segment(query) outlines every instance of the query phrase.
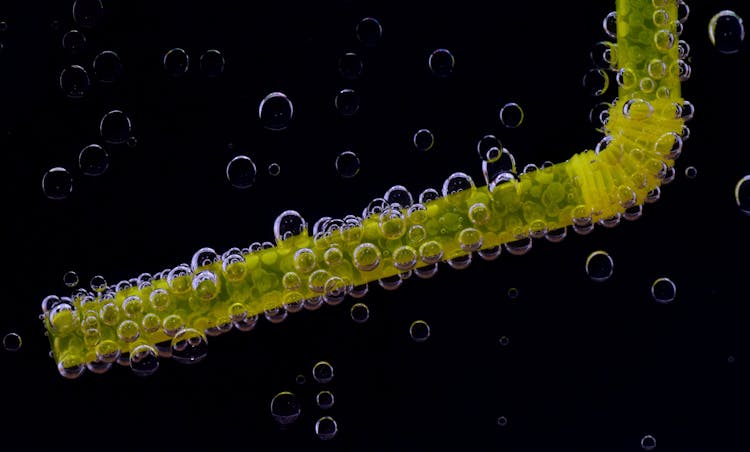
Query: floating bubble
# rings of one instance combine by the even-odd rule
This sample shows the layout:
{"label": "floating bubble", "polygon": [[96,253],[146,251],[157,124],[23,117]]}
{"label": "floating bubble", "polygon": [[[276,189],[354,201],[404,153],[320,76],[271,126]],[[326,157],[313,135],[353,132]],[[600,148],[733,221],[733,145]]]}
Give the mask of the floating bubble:
{"label": "floating bubble", "polygon": [[439,78],[445,78],[451,75],[453,71],[455,63],[455,59],[453,55],[449,50],[440,48],[442,49],[437,49],[431,53],[428,59],[428,65],[432,73]]}
{"label": "floating bubble", "polygon": [[73,29],[66,32],[63,36],[62,41],[62,45],[63,49],[64,49],[72,54],[77,54],[84,50],[86,46],[87,41],[85,35],[78,30]]}
{"label": "floating bubble", "polygon": [[293,116],[293,104],[284,93],[278,92],[272,92],[265,97],[260,103],[258,113],[263,127],[269,130],[280,131],[287,128]]}
{"label": "floating bubble", "polygon": [[351,52],[347,52],[339,59],[338,66],[339,72],[345,79],[352,80],[360,78],[362,76],[363,68],[363,63],[361,58],[358,54]]}
{"label": "floating bubble", "polygon": [[499,344],[504,347],[508,345],[509,345],[510,340],[509,339],[507,336],[501,336],[499,340]]}
{"label": "floating bubble", "polygon": [[324,440],[329,440],[335,437],[338,431],[338,427],[336,422],[333,418],[329,416],[325,416],[317,420],[315,426],[315,432],[319,439]]}
{"label": "floating bubble", "polygon": [[82,149],[79,154],[78,159],[79,167],[84,175],[91,176],[100,176],[108,169],[109,163],[109,155],[105,149],[96,144],[90,144]]}
{"label": "floating bubble", "polygon": [[21,336],[16,333],[12,332],[6,334],[3,338],[3,346],[6,351],[13,352],[19,351],[22,345],[22,340]]}
{"label": "floating bubble", "polygon": [[199,66],[201,73],[210,78],[217,77],[223,73],[225,64],[225,60],[221,52],[215,49],[210,49],[202,54],[199,61]]}
{"label": "floating bubble", "polygon": [[602,22],[602,26],[605,33],[611,38],[615,39],[617,36],[617,31],[616,27],[617,21],[617,14],[614,10],[606,15]]}
{"label": "floating bubble", "polygon": [[500,157],[502,145],[499,139],[493,135],[489,134],[482,137],[477,144],[477,151],[479,156],[482,161],[492,162],[497,161]]}
{"label": "floating bubble", "polygon": [[501,427],[506,427],[508,424],[508,419],[504,416],[499,416],[496,421],[497,425]]}
{"label": "floating bubble", "polygon": [[344,116],[352,116],[358,112],[360,107],[360,96],[354,89],[342,89],[336,96],[334,102],[336,109]]}
{"label": "floating bubble", "polygon": [[334,370],[331,364],[326,361],[320,361],[314,365],[312,371],[312,375],[316,382],[321,383],[326,383],[330,382],[333,378],[334,374]]}
{"label": "floating bubble", "polygon": [[689,179],[694,179],[697,177],[698,171],[694,166],[688,166],[685,170],[685,176]]}
{"label": "floating bubble", "polygon": [[147,376],[152,374],[159,368],[158,354],[157,350],[150,345],[142,344],[133,349],[130,354],[130,368],[137,376]]}
{"label": "floating bubble", "polygon": [[107,282],[103,276],[99,275],[95,275],[90,281],[90,285],[91,289],[95,292],[102,292],[107,289]]}
{"label": "floating bubble", "polygon": [[66,287],[73,288],[77,286],[79,282],[79,278],[78,274],[74,271],[70,270],[72,271],[67,271],[63,276],[63,281]]}
{"label": "floating bubble", "polygon": [[613,260],[607,252],[599,250],[592,253],[587,257],[585,267],[586,273],[592,281],[602,282],[607,280],[613,275]]}
{"label": "floating bubble", "polygon": [[709,38],[711,42],[719,52],[726,54],[731,54],[736,53],[740,50],[745,34],[743,20],[734,11],[728,10],[723,10],[713,16],[709,22],[708,28]]}
{"label": "floating bubble", "polygon": [[331,408],[334,404],[335,399],[333,393],[327,390],[319,392],[316,396],[316,402],[319,408],[323,409],[327,409]]}
{"label": "floating bubble", "polygon": [[114,83],[121,75],[123,71],[123,65],[118,54],[113,51],[108,50],[100,52],[94,59],[93,66],[94,74],[99,81],[105,83]]}
{"label": "floating bubble", "polygon": [[73,13],[73,18],[78,25],[85,28],[93,28],[100,22],[104,15],[104,9],[101,0],[76,0],[73,4],[72,15]]}
{"label": "floating bubble", "polygon": [[430,150],[434,145],[435,140],[434,136],[430,130],[426,129],[419,129],[413,136],[413,143],[415,147],[418,151],[424,152]]}
{"label": "floating bubble", "polygon": [[375,47],[381,39],[383,31],[380,23],[377,19],[370,17],[366,17],[358,23],[355,30],[357,38],[361,43],[367,47]]}
{"label": "floating bubble", "polygon": [[59,200],[66,199],[71,194],[73,187],[72,175],[63,167],[54,167],[47,171],[42,178],[42,186],[43,192],[48,199]]}
{"label": "floating bubble", "polygon": [[99,129],[101,137],[108,143],[113,144],[121,144],[126,142],[131,135],[131,131],[132,125],[130,119],[125,113],[120,110],[112,110],[104,115],[100,122]]}
{"label": "floating bubble", "polygon": [[274,162],[270,164],[269,163],[268,170],[269,175],[274,176],[278,176],[280,173],[281,169],[279,164]]}
{"label": "floating bubble", "polygon": [[190,59],[189,56],[185,50],[181,48],[173,48],[165,53],[163,60],[163,66],[165,71],[172,77],[178,77],[186,74],[189,68]]}
{"label": "floating bubble", "polygon": [[63,69],[60,74],[59,81],[59,85],[62,91],[70,98],[80,98],[84,96],[90,87],[90,79],[87,71],[82,67],[78,65],[73,65]]}
{"label": "floating bubble", "polygon": [[655,449],[656,447],[656,440],[654,436],[650,435],[646,435],[641,439],[640,443],[642,449],[646,451],[651,451]]}
{"label": "floating bubble", "polygon": [[651,288],[651,294],[654,300],[663,304],[672,302],[676,296],[676,285],[670,278],[663,277],[653,281]]}
{"label": "floating bubble", "polygon": [[172,357],[178,362],[182,364],[192,364],[200,362],[206,357],[208,352],[207,343],[207,339],[205,335],[197,330],[191,328],[187,328],[181,330],[175,334],[171,341],[171,345]]}
{"label": "floating bubble", "polygon": [[507,293],[507,297],[511,300],[515,300],[519,297],[520,293],[520,289],[513,287],[512,287],[508,289]]}
{"label": "floating bubble", "polygon": [[335,162],[335,167],[340,176],[346,178],[351,178],[357,175],[360,169],[360,160],[356,153],[349,151],[344,151],[337,156]]}
{"label": "floating bubble", "polygon": [[250,187],[254,184],[257,172],[255,164],[250,158],[244,155],[238,155],[231,160],[227,165],[226,170],[226,177],[232,186],[239,189],[246,189]]}
{"label": "floating bubble", "polygon": [[409,330],[410,337],[416,342],[423,342],[427,340],[430,336],[431,332],[430,326],[425,321],[421,320],[416,320],[410,325]]}
{"label": "floating bubble", "polygon": [[292,210],[286,210],[275,219],[273,229],[275,239],[277,243],[279,243],[292,237],[307,232],[307,223],[303,217],[296,211]]}
{"label": "floating bubble", "polygon": [[514,102],[505,104],[500,110],[499,113],[499,117],[500,121],[504,127],[509,128],[515,128],[519,127],[522,123],[524,119],[524,112],[521,106]]}
{"label": "floating bubble", "polygon": [[750,175],[746,175],[738,181],[735,187],[734,194],[736,204],[739,208],[742,213],[746,215],[750,215]]}
{"label": "floating bubble", "polygon": [[609,77],[606,71],[602,69],[589,69],[584,75],[582,83],[584,88],[589,95],[594,96],[602,96],[607,90],[609,86]]}
{"label": "floating bubble", "polygon": [[357,323],[363,323],[369,320],[370,313],[367,305],[363,303],[356,303],[351,306],[350,311],[350,315],[353,321]]}

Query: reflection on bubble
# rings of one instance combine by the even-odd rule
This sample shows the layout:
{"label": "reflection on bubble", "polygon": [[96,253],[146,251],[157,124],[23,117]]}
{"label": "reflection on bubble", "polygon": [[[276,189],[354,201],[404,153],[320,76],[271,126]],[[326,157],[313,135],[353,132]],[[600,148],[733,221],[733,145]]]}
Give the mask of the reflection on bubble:
{"label": "reflection on bubble", "polygon": [[79,167],[84,175],[91,176],[100,176],[108,169],[109,163],[109,155],[102,147],[96,144],[90,144],[80,151],[78,159]]}
{"label": "reflection on bubble", "polygon": [[719,52],[726,54],[731,54],[739,52],[745,35],[743,20],[734,11],[728,10],[723,10],[713,16],[709,22],[708,29],[709,39]]}
{"label": "reflection on bubble", "polygon": [[250,158],[244,155],[238,155],[231,160],[227,165],[226,170],[226,177],[233,187],[240,189],[246,189],[250,187],[254,184],[257,171],[255,164]]}
{"label": "reflection on bubble", "polygon": [[431,331],[429,326],[426,321],[420,320],[416,320],[410,325],[409,330],[410,337],[416,342],[423,342],[427,340],[430,336]]}
{"label": "reflection on bubble", "polygon": [[22,340],[21,336],[16,333],[12,332],[7,334],[3,337],[3,347],[6,351],[13,352],[19,351],[22,345]]}
{"label": "reflection on bubble", "polygon": [[296,395],[286,390],[275,395],[272,400],[270,406],[271,414],[276,422],[282,425],[286,425],[295,421],[299,418],[301,411],[301,407]]}
{"label": "reflection on bubble", "polygon": [[73,190],[72,177],[66,169],[61,167],[54,167],[47,171],[42,178],[42,186],[43,192],[47,198],[55,200],[61,200],[67,198]]}

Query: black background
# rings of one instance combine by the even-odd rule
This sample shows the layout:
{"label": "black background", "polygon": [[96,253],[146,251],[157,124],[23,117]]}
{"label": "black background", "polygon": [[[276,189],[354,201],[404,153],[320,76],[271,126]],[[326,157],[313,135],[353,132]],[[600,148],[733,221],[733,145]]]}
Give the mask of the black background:
{"label": "black background", "polygon": [[[210,340],[208,359],[188,368],[166,359],[153,377],[140,378],[117,366],[105,375],[86,374],[74,382],[59,377],[38,317],[41,298],[50,293],[63,294],[62,274],[75,269],[85,283],[98,273],[112,282],[179,264],[204,245],[220,250],[271,239],[273,219],[285,209],[296,209],[312,224],[319,216],[355,213],[394,184],[404,184],[415,194],[459,170],[482,180],[475,144],[482,135],[495,132],[522,165],[562,160],[598,142],[587,112],[597,101],[580,86],[593,43],[606,38],[600,24],[615,2],[457,2],[263,2],[105,1],[105,17],[94,29],[84,30],[89,47],[74,57],[61,48],[62,34],[74,27],[70,1],[7,1],[0,5],[0,17],[9,28],[0,34],[0,132],[4,271],[0,333],[17,332],[24,340],[20,352],[0,351],[0,449],[170,449],[174,446],[284,450],[560,450],[639,451],[642,436],[654,435],[658,451],[747,451],[748,397],[748,239],[750,220],[734,205],[734,185],[749,169],[747,136],[750,60],[746,43],[739,54],[722,55],[711,46],[706,32],[710,16],[724,8],[750,19],[750,8],[739,0],[693,1],[683,37],[692,47],[693,76],[683,91],[697,109],[674,182],[663,188],[661,201],[645,207],[643,219],[581,237],[572,233],[559,245],[536,240],[529,254],[475,262],[463,272],[443,267],[431,281],[413,278],[391,293],[373,284],[365,300],[372,318],[361,326],[348,318],[351,302],[293,315],[277,326],[262,320],[252,333],[232,332]],[[118,107],[132,118],[137,147],[104,145],[111,155],[110,168],[102,177],[84,177],[75,163],[81,147],[100,142],[98,123],[103,114]],[[119,53],[126,71],[113,86],[95,83],[83,99],[68,99],[58,86],[59,70],[73,63],[90,69],[94,56],[105,49]],[[290,97],[296,112],[288,131],[263,130],[256,113],[261,98],[278,90]],[[269,400],[282,389],[296,392],[303,407],[299,421],[281,430],[270,417]],[[223,172],[228,161],[237,154],[250,155],[260,170],[255,185],[247,190],[232,189]],[[64,202],[46,199],[41,190],[41,175],[58,164],[72,171],[75,190]],[[588,279],[583,269],[586,256],[602,248],[614,259],[614,276],[601,284]],[[160,66],[164,53],[175,46],[187,49],[192,61],[187,76],[171,79]],[[434,77],[426,66],[429,53],[444,46],[456,56],[455,72],[447,80]],[[358,43],[353,28],[365,16],[377,17],[384,29],[382,40],[372,50]],[[342,87],[359,90],[363,105],[354,117],[344,118],[334,109],[333,97]],[[207,49],[219,49],[227,60],[224,74],[211,80],[198,71],[198,58]],[[365,62],[362,79],[348,82],[337,71],[337,59],[347,51],[359,52]],[[513,100],[523,106],[527,118],[519,129],[503,129],[496,117],[500,106]],[[335,155],[350,148],[360,156],[361,172],[351,180],[339,177],[334,168]],[[677,283],[677,299],[666,306],[650,298],[650,283],[664,275]],[[317,440],[313,424],[324,414],[335,417],[340,431],[332,441]],[[410,144],[413,132],[429,127],[436,136],[436,148],[421,154]],[[334,365],[335,378],[324,386],[311,379],[311,366],[321,359]],[[411,341],[408,326],[417,318],[429,322],[433,334],[424,344]],[[313,398],[320,389],[331,389],[337,401],[330,411],[317,408]],[[265,168],[279,162],[282,174],[272,177]],[[694,180],[683,175],[690,164],[699,170]],[[517,300],[506,296],[512,286],[520,291]],[[496,425],[498,416],[507,416],[506,427]]]}

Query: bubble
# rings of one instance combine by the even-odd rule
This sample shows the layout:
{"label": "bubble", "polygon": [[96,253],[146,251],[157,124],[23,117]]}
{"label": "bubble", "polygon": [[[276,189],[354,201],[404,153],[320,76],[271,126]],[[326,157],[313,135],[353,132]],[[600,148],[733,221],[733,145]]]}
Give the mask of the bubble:
{"label": "bubble", "polygon": [[53,200],[61,200],[67,198],[73,190],[72,177],[66,168],[59,167],[54,167],[47,171],[42,178],[42,188],[46,197]]}
{"label": "bubble", "polygon": [[103,292],[107,287],[107,283],[104,277],[100,275],[95,275],[90,282],[90,286],[93,291],[98,292]]}
{"label": "bubble", "polygon": [[602,96],[607,90],[609,86],[609,77],[606,71],[602,69],[589,69],[584,75],[582,82],[584,88],[589,95],[594,96]]}
{"label": "bubble", "polygon": [[504,416],[499,416],[496,421],[497,425],[500,427],[506,427],[508,423],[508,419]]}
{"label": "bubble", "polygon": [[130,354],[130,368],[137,376],[147,376],[152,374],[159,368],[158,354],[157,350],[150,345],[142,344],[133,349]]}
{"label": "bubble", "polygon": [[200,268],[207,266],[219,261],[219,257],[215,250],[209,247],[201,248],[194,253],[191,259],[190,267],[191,271],[196,272]]}
{"label": "bubble", "polygon": [[286,210],[278,216],[275,220],[273,228],[275,240],[279,243],[290,238],[307,232],[307,223],[303,217],[296,211],[292,210]]}
{"label": "bubble", "polygon": [[5,21],[0,21],[0,32],[4,33],[5,32],[8,30],[8,23]]}
{"label": "bubble", "polygon": [[352,320],[357,323],[363,323],[369,320],[370,312],[369,314],[369,309],[367,305],[363,303],[356,303],[351,306],[350,311],[350,315]]}
{"label": "bubble", "polygon": [[585,270],[590,279],[597,282],[602,282],[607,280],[613,275],[613,260],[607,252],[599,250],[592,253],[587,257],[585,265]]}
{"label": "bubble", "polygon": [[362,76],[363,68],[363,64],[362,60],[358,54],[351,52],[347,52],[339,59],[338,66],[339,72],[345,79],[352,80],[360,78]]}
{"label": "bubble", "polygon": [[84,96],[90,87],[90,79],[87,71],[82,67],[78,65],[72,65],[65,68],[61,71],[59,79],[59,85],[62,91],[70,98],[80,98]]}
{"label": "bubble", "polygon": [[602,24],[604,32],[611,38],[615,39],[617,36],[617,31],[616,27],[617,21],[617,12],[613,11],[608,13],[603,20]]}
{"label": "bubble", "polygon": [[454,57],[449,50],[440,48],[442,49],[437,49],[431,53],[428,59],[428,65],[431,71],[436,77],[443,78],[449,77],[453,72],[455,61]]}
{"label": "bubble", "polygon": [[69,358],[68,356],[64,356],[58,363],[58,370],[61,376],[68,379],[75,379],[81,376],[86,369],[85,364],[75,357]]}
{"label": "bubble", "polygon": [[513,300],[519,299],[518,298],[520,294],[520,290],[518,288],[512,287],[508,289],[507,294],[508,299]]}
{"label": "bubble", "polygon": [[269,164],[268,169],[269,175],[274,176],[278,176],[280,173],[281,169],[279,164],[274,162],[274,163]]}
{"label": "bubble", "polygon": [[185,364],[192,364],[200,362],[206,357],[208,352],[207,345],[207,339],[205,335],[197,330],[190,328],[182,329],[171,339],[171,346],[172,356],[178,363]]}
{"label": "bubble", "polygon": [[166,73],[173,77],[178,77],[186,74],[189,68],[190,59],[189,56],[185,50],[181,48],[173,48],[165,53],[163,60],[163,67]]}
{"label": "bubble", "polygon": [[306,379],[304,375],[300,374],[295,377],[295,383],[299,385],[302,385],[306,383]]}
{"label": "bubble", "polygon": [[646,435],[641,439],[640,444],[641,442],[641,448],[646,451],[651,451],[655,449],[656,445],[656,440],[654,436],[650,435]]}
{"label": "bubble", "polygon": [[315,426],[315,432],[319,439],[324,440],[329,440],[335,437],[338,431],[338,427],[336,422],[333,418],[329,416],[325,416],[317,420]]}
{"label": "bubble", "polygon": [[114,83],[121,75],[123,71],[123,66],[120,58],[118,54],[109,50],[100,52],[94,59],[93,66],[94,74],[99,81],[105,83]]}
{"label": "bubble", "polygon": [[227,165],[226,170],[226,177],[232,186],[239,189],[246,189],[250,187],[254,184],[257,171],[255,164],[250,158],[244,155],[238,155],[231,160]]}
{"label": "bubble", "polygon": [[614,69],[616,64],[616,59],[617,55],[616,50],[616,44],[606,41],[600,41],[594,45],[590,53],[591,60],[596,68],[605,69]]}
{"label": "bubble", "polygon": [[524,117],[524,112],[521,106],[513,101],[504,105],[499,112],[499,118],[502,125],[507,128],[517,128],[523,123]]}
{"label": "bubble", "polygon": [[333,393],[327,390],[319,392],[316,396],[316,402],[319,408],[323,409],[327,409],[331,408],[334,404],[335,399]]}
{"label": "bubble", "polygon": [[429,326],[426,321],[421,320],[417,320],[412,322],[409,328],[409,333],[411,338],[416,342],[423,342],[427,340],[430,336],[431,331]]}
{"label": "bubble", "polygon": [[360,96],[354,89],[343,89],[335,96],[334,102],[336,109],[344,116],[352,116],[357,113],[360,107]]}
{"label": "bubble", "polygon": [[355,30],[357,38],[361,43],[367,47],[375,47],[381,39],[383,30],[381,24],[377,19],[370,17],[366,17],[358,23]]}
{"label": "bubble", "polygon": [[479,156],[482,161],[487,161],[492,162],[497,161],[500,157],[502,146],[501,141],[495,136],[489,134],[482,137],[477,144],[477,151]]}
{"label": "bubble", "polygon": [[509,345],[510,340],[509,339],[507,336],[501,336],[499,340],[499,344],[504,347],[508,345]]}
{"label": "bubble", "polygon": [[19,351],[22,345],[22,340],[21,336],[16,333],[12,332],[6,334],[3,338],[3,346],[6,351],[13,352]]}
{"label": "bubble", "polygon": [[63,281],[66,287],[73,288],[77,286],[79,282],[79,278],[77,273],[76,272],[71,270],[72,271],[67,271],[63,276]]}
{"label": "bubble", "polygon": [[86,46],[87,41],[85,35],[78,30],[73,29],[66,32],[63,36],[62,41],[62,45],[63,49],[64,49],[72,54],[77,54],[84,50]]}
{"label": "bubble", "polygon": [[100,122],[99,129],[101,137],[108,143],[113,144],[121,144],[126,142],[131,135],[131,131],[132,125],[130,119],[125,113],[120,110],[112,110],[104,115]]}
{"label": "bubble", "polygon": [[690,166],[685,169],[685,176],[689,179],[694,179],[697,177],[698,171],[694,166]]}
{"label": "bubble", "polygon": [[434,136],[430,130],[426,129],[419,129],[413,136],[412,140],[415,147],[418,151],[424,152],[430,150],[434,145],[435,141]]}
{"label": "bubble", "polygon": [[78,25],[85,28],[91,28],[96,26],[101,20],[104,14],[104,9],[101,0],[76,0],[73,4],[72,15],[73,13],[73,18]]}
{"label": "bubble", "polygon": [[108,169],[109,163],[109,153],[100,146],[96,144],[90,144],[82,149],[79,154],[78,159],[79,167],[84,175],[91,176],[100,176]]}
{"label": "bubble", "polygon": [[445,180],[442,189],[442,195],[445,197],[455,193],[473,188],[474,184],[472,178],[467,174],[460,172],[454,173]]}
{"label": "bubble", "polygon": [[317,383],[328,383],[333,379],[334,375],[334,370],[331,364],[326,361],[319,361],[313,366],[312,373],[313,377]]}
{"label": "bubble", "polygon": [[734,194],[736,204],[742,213],[746,215],[750,215],[750,175],[746,175],[738,181],[735,187]]}
{"label": "bubble", "polygon": [[720,53],[729,54],[737,53],[740,49],[745,35],[743,20],[734,11],[728,10],[723,10],[712,17],[709,23],[708,28],[709,38],[711,42],[717,49]]}
{"label": "bubble", "polygon": [[293,104],[284,93],[278,92],[272,92],[265,97],[260,103],[258,113],[263,127],[269,130],[276,131],[280,131],[287,128],[293,116]]}
{"label": "bubble", "polygon": [[131,148],[133,148],[137,146],[138,142],[137,138],[133,136],[130,136],[126,141],[126,145]]}
{"label": "bubble", "polygon": [[340,176],[346,178],[351,178],[357,175],[360,169],[360,160],[356,153],[349,151],[344,151],[337,156],[335,162],[335,167]]}
{"label": "bubble", "polygon": [[664,304],[672,302],[676,296],[676,285],[670,278],[662,277],[654,281],[651,286],[651,294],[654,300]]}

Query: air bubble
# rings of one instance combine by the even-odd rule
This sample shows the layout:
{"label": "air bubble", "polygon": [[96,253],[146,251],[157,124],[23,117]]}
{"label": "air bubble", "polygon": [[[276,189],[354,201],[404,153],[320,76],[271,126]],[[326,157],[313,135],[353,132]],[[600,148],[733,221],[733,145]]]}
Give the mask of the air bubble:
{"label": "air bubble", "polygon": [[335,399],[333,394],[329,391],[325,390],[319,392],[316,396],[316,402],[319,408],[323,409],[327,409],[331,408],[334,404]]}
{"label": "air bubble", "polygon": [[290,238],[307,232],[307,223],[303,217],[296,211],[292,210],[286,210],[278,216],[275,220],[273,228],[274,236],[277,243],[279,243]]}
{"label": "air bubble", "polygon": [[121,144],[126,142],[131,135],[131,130],[132,126],[130,118],[125,113],[120,110],[112,110],[104,115],[101,120],[99,126],[99,131],[101,136],[107,143],[114,144]]}
{"label": "air bubble", "polygon": [[334,370],[331,364],[326,361],[319,361],[313,366],[312,373],[313,377],[316,382],[325,384],[330,382],[334,376]]}
{"label": "air bubble", "polygon": [[477,142],[477,151],[481,160],[491,162],[497,161],[500,157],[502,145],[499,139],[493,135],[485,135]]}
{"label": "air bubble", "polygon": [[315,428],[315,432],[318,438],[322,440],[329,440],[335,437],[338,431],[338,427],[336,422],[331,416],[327,416],[321,418],[316,421]]}
{"label": "air bubble", "polygon": [[516,128],[520,126],[523,122],[524,118],[524,112],[521,106],[514,102],[505,104],[500,110],[499,113],[499,118],[502,125],[507,128]]}
{"label": "air bubble", "polygon": [[616,29],[617,21],[617,12],[613,11],[608,13],[603,20],[602,25],[604,32],[611,38],[615,39],[617,36],[617,27]]}
{"label": "air bubble", "polygon": [[99,82],[108,83],[115,83],[123,71],[123,66],[120,58],[118,54],[109,50],[101,52],[94,58],[93,65],[94,74]]}
{"label": "air bubble", "polygon": [[278,176],[280,173],[281,169],[279,164],[274,162],[274,163],[269,164],[268,169],[268,171],[269,175],[274,176]]}
{"label": "air bubble", "polygon": [[66,198],[71,194],[73,187],[72,177],[67,169],[60,167],[54,167],[45,173],[42,179],[42,188],[46,197],[53,200],[61,200]]}
{"label": "air bubble", "polygon": [[360,107],[360,96],[354,89],[343,89],[335,96],[334,104],[337,110],[344,116],[352,116],[358,112]]}
{"label": "air bubble", "polygon": [[745,35],[743,20],[733,11],[729,10],[725,10],[718,13],[711,18],[708,27],[709,38],[711,42],[720,53],[729,54],[737,53],[740,49]]}
{"label": "air bubble", "polygon": [[246,189],[250,187],[254,184],[257,171],[255,164],[250,158],[244,155],[238,155],[231,160],[227,165],[226,170],[226,177],[233,187],[240,189]]}
{"label": "air bubble", "polygon": [[607,90],[609,86],[609,77],[605,70],[601,69],[589,69],[584,75],[582,82],[584,88],[589,95],[598,97],[603,95]]}
{"label": "air bubble", "polygon": [[419,129],[413,136],[412,140],[415,147],[418,151],[424,152],[429,150],[433,148],[435,141],[434,136],[430,130],[426,129]]}
{"label": "air bubble", "polygon": [[109,168],[109,155],[105,149],[96,144],[90,144],[82,149],[79,154],[78,159],[79,167],[84,175],[91,176],[100,176]]}
{"label": "air bubble", "polygon": [[75,98],[80,98],[84,96],[90,87],[90,79],[87,71],[82,67],[78,65],[72,65],[62,70],[59,79],[59,85],[61,89],[68,97]]}
{"label": "air bubble", "polygon": [[185,50],[181,48],[173,48],[165,53],[162,63],[166,73],[173,77],[177,77],[182,76],[187,73],[189,66],[190,60],[189,56]]}
{"label": "air bubble", "polygon": [[412,340],[416,342],[423,342],[427,340],[430,336],[431,332],[430,326],[423,320],[416,320],[410,325],[409,330],[409,334]]}
{"label": "air bubble", "polygon": [[750,215],[750,175],[746,175],[738,181],[735,187],[734,194],[736,204],[742,213],[746,215]]}
{"label": "air bubble", "polygon": [[77,286],[79,282],[79,278],[77,273],[76,272],[71,270],[71,271],[66,272],[63,277],[63,281],[66,287],[73,288]]}
{"label": "air bubble", "polygon": [[501,337],[500,337],[499,341],[498,341],[500,345],[504,347],[509,345],[510,340],[507,336],[503,336]]}
{"label": "air bubble", "polygon": [[520,294],[520,290],[518,288],[512,287],[508,289],[507,294],[508,299],[513,300],[519,299],[518,298]]}
{"label": "air bubble", "polygon": [[431,53],[428,59],[428,65],[432,73],[439,78],[445,78],[451,75],[453,71],[455,62],[454,57],[450,51],[446,49],[437,49]]}
{"label": "air bubble", "polygon": [[613,275],[613,260],[607,252],[599,250],[592,253],[587,257],[585,265],[586,273],[592,281],[601,282],[608,280]]}
{"label": "air bubble", "polygon": [[144,344],[136,347],[130,352],[130,368],[137,376],[147,376],[152,374],[159,368],[158,353],[154,347]]}
{"label": "air bubble", "polygon": [[368,308],[366,304],[362,303],[355,303],[350,309],[350,315],[352,320],[357,323],[363,323],[369,320],[370,313]]}
{"label": "air bubble", "polygon": [[694,179],[697,177],[698,171],[694,166],[690,166],[685,169],[685,176],[689,179]]}
{"label": "air bubble", "polygon": [[361,43],[367,47],[375,47],[381,39],[383,31],[381,24],[377,19],[370,17],[366,17],[358,23],[355,30],[357,38]]}
{"label": "air bubble", "polygon": [[363,68],[363,64],[362,60],[358,54],[352,52],[348,52],[339,59],[338,66],[339,72],[345,79],[352,80],[360,78],[362,76]]}
{"label": "air bubble", "polygon": [[62,45],[63,49],[64,49],[72,54],[77,54],[84,50],[87,41],[84,34],[78,30],[73,29],[67,32],[66,32],[62,39]]}
{"label": "air bubble", "polygon": [[192,364],[200,362],[206,357],[208,352],[207,345],[207,339],[205,335],[197,330],[190,328],[179,330],[171,340],[171,346],[172,356],[178,363],[185,364]]}
{"label": "air bubble", "polygon": [[270,406],[271,414],[276,422],[282,425],[287,425],[292,423],[299,418],[301,411],[301,407],[296,395],[292,392],[284,391],[278,393],[272,398]]}
{"label": "air bubble", "polygon": [[21,336],[16,333],[12,332],[6,334],[3,338],[3,348],[7,351],[11,352],[15,352],[19,350],[22,346],[22,340]]}
{"label": "air bubble", "polygon": [[210,78],[217,77],[223,73],[225,64],[225,60],[221,52],[215,49],[210,49],[202,54],[199,61],[199,66],[201,73]]}
{"label": "air bubble", "polygon": [[335,162],[335,168],[339,175],[344,178],[352,178],[358,174],[360,169],[360,160],[356,153],[349,151],[344,151],[337,156]]}
{"label": "air bubble", "polygon": [[287,128],[293,116],[293,104],[284,93],[278,92],[272,92],[265,97],[260,103],[258,113],[263,127],[269,130],[276,131],[280,131]]}
{"label": "air bubble", "polygon": [[656,447],[656,440],[654,436],[650,435],[646,435],[640,440],[641,448],[645,451],[651,451],[655,449]]}
{"label": "air bubble", "polygon": [[506,427],[508,423],[508,419],[504,416],[499,416],[496,421],[497,425],[500,427]]}
{"label": "air bubble", "polygon": [[676,296],[676,285],[670,278],[663,277],[653,281],[651,288],[651,294],[654,300],[664,304],[672,302]]}
{"label": "air bubble", "polygon": [[104,9],[101,0],[76,0],[73,4],[72,15],[73,13],[73,18],[78,25],[85,28],[91,28],[96,26],[101,20],[104,14]]}

